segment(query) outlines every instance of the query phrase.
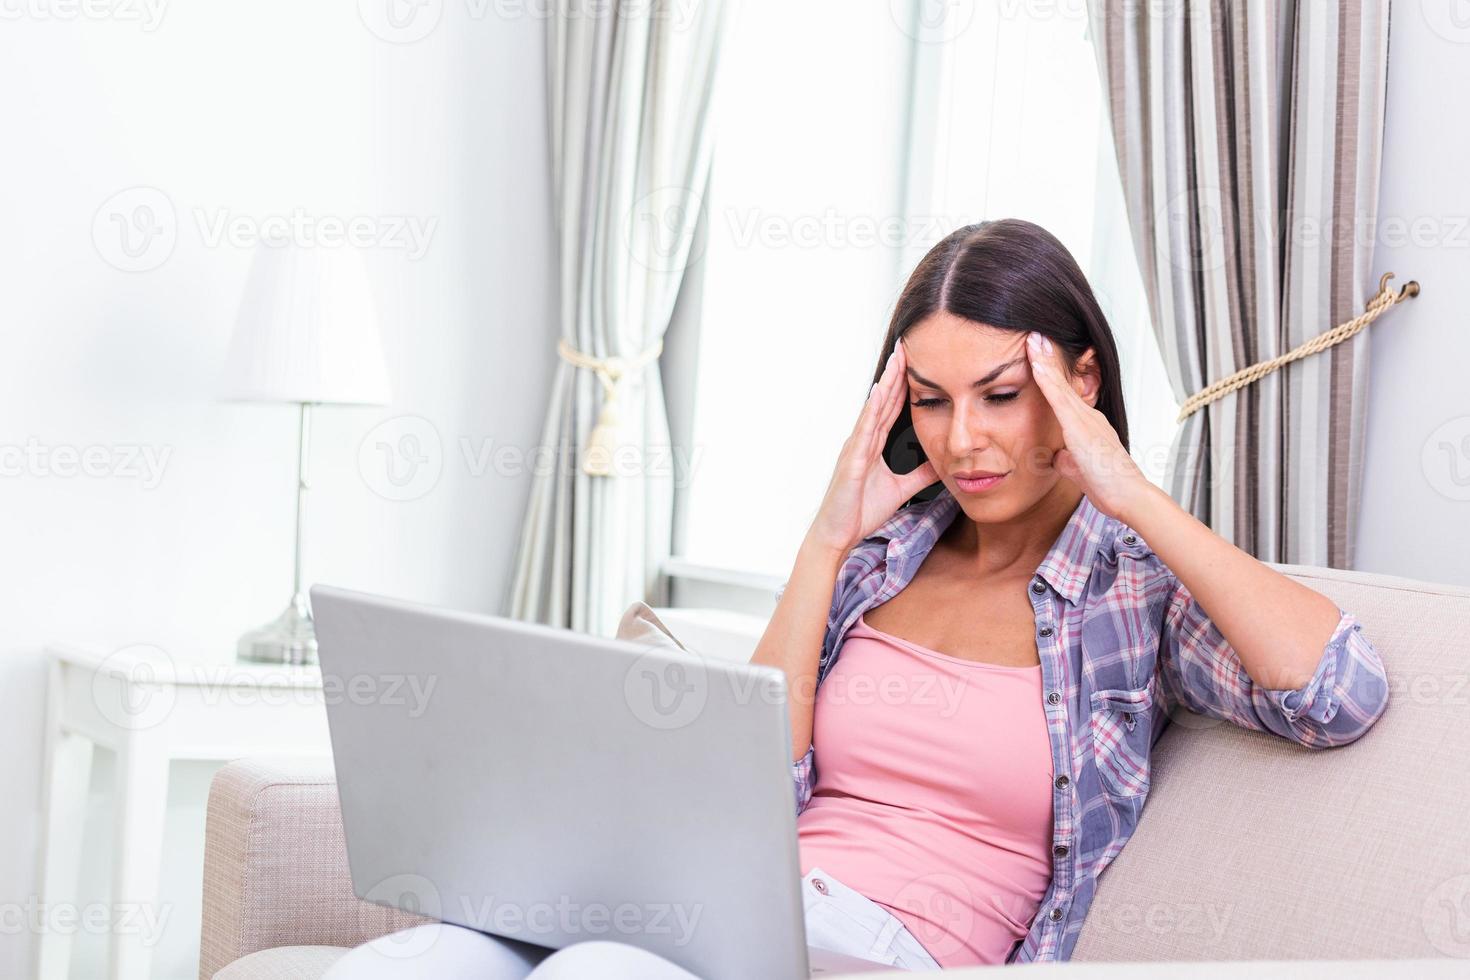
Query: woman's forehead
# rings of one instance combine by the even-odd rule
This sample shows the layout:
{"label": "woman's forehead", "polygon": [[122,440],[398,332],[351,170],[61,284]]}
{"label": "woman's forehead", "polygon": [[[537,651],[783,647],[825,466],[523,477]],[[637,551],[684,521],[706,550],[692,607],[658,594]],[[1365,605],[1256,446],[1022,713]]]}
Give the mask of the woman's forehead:
{"label": "woman's forehead", "polygon": [[951,316],[946,320],[923,320],[904,335],[902,341],[911,364],[928,368],[931,378],[935,373],[958,369],[971,374],[978,368],[988,368],[1009,360],[1024,352],[1026,332],[995,327]]}

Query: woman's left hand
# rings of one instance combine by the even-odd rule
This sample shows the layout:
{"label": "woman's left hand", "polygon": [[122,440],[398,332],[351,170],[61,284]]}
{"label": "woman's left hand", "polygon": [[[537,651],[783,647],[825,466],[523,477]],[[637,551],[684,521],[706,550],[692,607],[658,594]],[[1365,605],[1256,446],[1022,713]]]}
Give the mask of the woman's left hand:
{"label": "woman's left hand", "polygon": [[1061,426],[1065,447],[1056,451],[1052,464],[1058,473],[1078,484],[1097,509],[1110,516],[1129,524],[1128,514],[1156,488],[1148,481],[1121,442],[1116,431],[1103,413],[1085,401],[1069,381],[1060,350],[1040,333],[1030,332],[1026,345],[1033,377],[1053,410]]}

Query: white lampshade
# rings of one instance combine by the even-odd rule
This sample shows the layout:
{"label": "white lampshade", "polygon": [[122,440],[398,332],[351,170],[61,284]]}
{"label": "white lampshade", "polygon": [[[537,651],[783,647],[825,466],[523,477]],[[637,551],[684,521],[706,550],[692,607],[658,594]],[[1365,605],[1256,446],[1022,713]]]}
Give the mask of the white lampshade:
{"label": "white lampshade", "polygon": [[222,397],[234,400],[361,404],[385,404],[391,396],[375,310],[362,257],[352,246],[304,247],[294,244],[269,245],[263,242],[256,249],[234,331],[222,381]]}

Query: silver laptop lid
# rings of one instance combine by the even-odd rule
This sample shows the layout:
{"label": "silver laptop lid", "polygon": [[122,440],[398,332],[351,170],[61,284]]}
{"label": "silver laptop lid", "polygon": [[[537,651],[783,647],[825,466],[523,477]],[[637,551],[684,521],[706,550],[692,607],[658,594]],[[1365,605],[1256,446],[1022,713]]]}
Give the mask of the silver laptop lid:
{"label": "silver laptop lid", "polygon": [[648,948],[704,978],[805,977],[807,972],[784,674],[778,669],[675,653],[494,616],[461,613],[318,585],[311,589],[342,814],[354,888],[359,898],[552,948],[590,939],[610,939]]}

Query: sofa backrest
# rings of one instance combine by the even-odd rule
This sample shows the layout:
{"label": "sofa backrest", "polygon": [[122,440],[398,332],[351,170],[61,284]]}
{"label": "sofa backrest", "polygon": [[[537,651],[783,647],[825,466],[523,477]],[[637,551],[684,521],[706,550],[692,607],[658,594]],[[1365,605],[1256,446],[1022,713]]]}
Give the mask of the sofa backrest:
{"label": "sofa backrest", "polygon": [[1076,960],[1141,960],[1470,957],[1470,610],[1470,590],[1386,576],[1302,566],[1272,565],[1355,613],[1383,660],[1391,683],[1389,708],[1363,738],[1342,747],[1318,750],[1188,713],[1167,728],[1154,747],[1150,793],[1134,836],[1099,879],[1098,890],[1072,955]]}

